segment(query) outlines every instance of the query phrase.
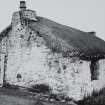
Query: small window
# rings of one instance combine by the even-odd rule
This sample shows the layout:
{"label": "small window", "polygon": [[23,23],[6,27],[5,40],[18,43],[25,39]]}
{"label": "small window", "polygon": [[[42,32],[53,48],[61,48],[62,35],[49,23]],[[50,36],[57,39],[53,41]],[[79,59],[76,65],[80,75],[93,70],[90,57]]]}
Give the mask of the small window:
{"label": "small window", "polygon": [[17,74],[17,81],[20,82],[22,77],[21,74]]}

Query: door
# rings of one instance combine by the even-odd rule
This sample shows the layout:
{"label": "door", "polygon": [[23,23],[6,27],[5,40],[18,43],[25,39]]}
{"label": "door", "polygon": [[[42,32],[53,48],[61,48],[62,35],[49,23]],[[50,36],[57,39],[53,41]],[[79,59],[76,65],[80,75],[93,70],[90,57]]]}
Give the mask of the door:
{"label": "door", "polygon": [[4,86],[3,85],[4,73],[4,68],[5,64],[4,66],[5,58],[5,54],[0,54],[0,87]]}

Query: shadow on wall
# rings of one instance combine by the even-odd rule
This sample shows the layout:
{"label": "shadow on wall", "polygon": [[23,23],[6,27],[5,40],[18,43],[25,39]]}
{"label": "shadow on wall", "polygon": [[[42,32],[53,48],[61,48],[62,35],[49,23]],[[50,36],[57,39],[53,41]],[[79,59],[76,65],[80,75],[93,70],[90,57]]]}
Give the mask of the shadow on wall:
{"label": "shadow on wall", "polygon": [[32,86],[30,87],[32,88],[28,89],[28,91],[36,93],[51,93],[52,90],[51,90],[50,86],[43,84],[37,84]]}

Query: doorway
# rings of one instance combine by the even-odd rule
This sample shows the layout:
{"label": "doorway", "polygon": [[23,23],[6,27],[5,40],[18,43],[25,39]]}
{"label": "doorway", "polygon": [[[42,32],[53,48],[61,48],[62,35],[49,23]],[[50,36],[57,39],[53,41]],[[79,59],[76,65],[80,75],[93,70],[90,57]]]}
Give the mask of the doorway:
{"label": "doorway", "polygon": [[5,64],[5,54],[0,54],[0,87],[4,86],[3,85],[4,75],[5,71],[4,73],[5,69],[4,71],[5,67],[4,68]]}

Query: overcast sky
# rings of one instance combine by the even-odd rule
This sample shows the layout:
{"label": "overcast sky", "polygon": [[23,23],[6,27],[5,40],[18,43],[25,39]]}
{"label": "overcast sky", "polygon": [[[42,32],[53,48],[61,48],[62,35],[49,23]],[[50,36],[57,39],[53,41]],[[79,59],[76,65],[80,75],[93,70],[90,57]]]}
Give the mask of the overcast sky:
{"label": "overcast sky", "polygon": [[[62,24],[70,26],[84,31],[96,31],[98,36],[105,40],[105,0],[27,0],[27,6],[28,8],[36,11],[38,15],[51,19]],[[1,31],[7,26],[11,23],[12,13],[15,11],[19,10],[19,1],[21,0],[0,0],[0,31]]]}

